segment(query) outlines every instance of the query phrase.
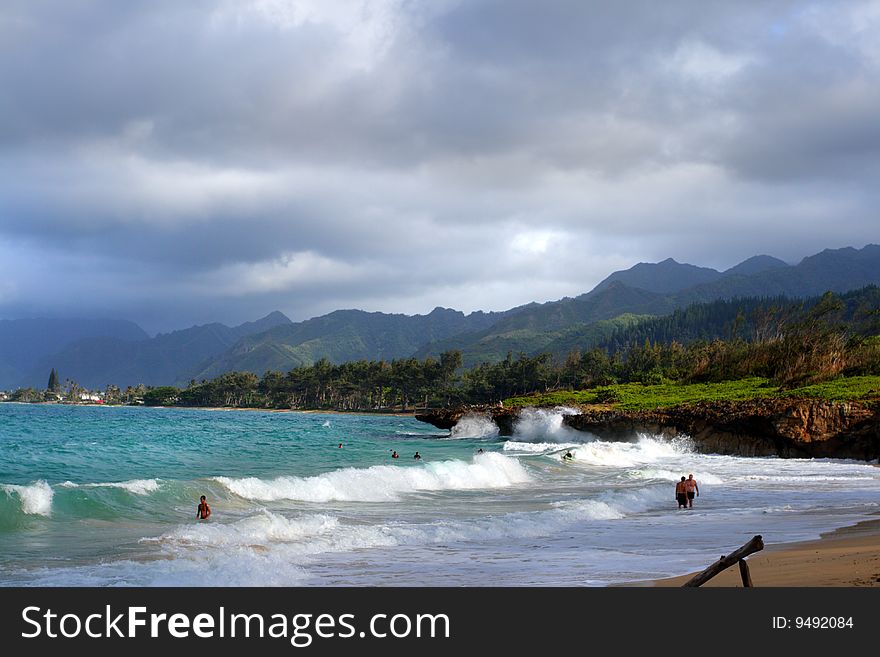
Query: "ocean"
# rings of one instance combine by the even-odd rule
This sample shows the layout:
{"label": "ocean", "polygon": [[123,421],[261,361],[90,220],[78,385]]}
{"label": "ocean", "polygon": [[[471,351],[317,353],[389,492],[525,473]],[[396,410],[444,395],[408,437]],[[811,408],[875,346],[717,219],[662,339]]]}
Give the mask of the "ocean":
{"label": "ocean", "polygon": [[[511,437],[499,437],[489,421],[470,417],[449,433],[404,416],[18,404],[0,403],[0,585],[49,586],[599,586],[697,571],[759,533],[768,544],[801,540],[872,517],[880,501],[880,468],[860,461],[751,458],[698,454],[687,440],[668,441],[652,435],[633,435],[629,442],[606,442],[562,426],[563,409],[527,411]],[[693,472],[701,491],[692,510],[679,510],[674,499],[674,482]],[[195,520],[199,496],[205,495],[214,513],[208,521]],[[561,459],[569,449],[575,460]]]}

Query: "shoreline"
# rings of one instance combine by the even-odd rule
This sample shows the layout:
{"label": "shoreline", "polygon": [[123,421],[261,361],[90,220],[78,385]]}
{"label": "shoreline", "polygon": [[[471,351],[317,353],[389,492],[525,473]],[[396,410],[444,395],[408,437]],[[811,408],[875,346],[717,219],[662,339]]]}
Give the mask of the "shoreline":
{"label": "shoreline", "polygon": [[[880,587],[880,518],[873,518],[821,534],[819,538],[805,541],[769,544],[763,550],[748,557],[749,570],[755,587]],[[626,587],[680,587],[701,570],[686,574],[653,580],[642,580],[621,584]],[[703,587],[742,587],[739,568],[731,567],[711,579]]]}
{"label": "shoreline", "polygon": [[275,413],[293,413],[339,415],[352,415],[398,417],[414,417],[419,411],[402,411],[398,412],[384,411],[348,411],[313,409],[305,409],[238,407],[181,406],[176,405],[164,406],[153,406],[141,404],[111,404],[52,402],[37,402],[5,401],[0,403],[6,404],[59,406],[64,406],[98,408],[138,408],[161,409],[197,410],[210,411],[241,411]]}
{"label": "shoreline", "polygon": [[242,411],[276,413],[294,413],[309,414],[332,415],[353,415],[368,416],[391,417],[414,417],[416,412],[394,412],[346,411],[311,409],[284,409],[262,408],[240,407],[215,407],[193,406],[143,406],[143,408],[168,408],[188,410],[219,411]]}

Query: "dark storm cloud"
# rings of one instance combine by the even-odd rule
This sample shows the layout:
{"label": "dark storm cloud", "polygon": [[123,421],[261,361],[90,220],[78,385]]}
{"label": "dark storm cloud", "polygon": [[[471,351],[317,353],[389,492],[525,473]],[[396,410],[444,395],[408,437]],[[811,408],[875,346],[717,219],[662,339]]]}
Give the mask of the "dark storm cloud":
{"label": "dark storm cloud", "polygon": [[154,330],[205,320],[244,321],[278,307],[298,319],[340,307],[423,313],[436,305],[493,309],[584,292],[611,270],[667,257],[724,268],[760,251],[793,260],[821,249],[877,241],[875,187],[880,151],[880,9],[877,2],[811,3],[481,1],[428,3],[255,0],[248,2],[83,2],[7,2],[0,12],[0,314],[113,314],[135,318]]}

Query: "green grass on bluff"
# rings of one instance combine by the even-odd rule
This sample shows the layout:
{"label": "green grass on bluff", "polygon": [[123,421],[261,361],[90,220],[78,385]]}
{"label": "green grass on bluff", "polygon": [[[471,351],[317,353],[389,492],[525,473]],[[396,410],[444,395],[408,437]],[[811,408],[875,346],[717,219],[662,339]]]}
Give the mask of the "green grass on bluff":
{"label": "green grass on bluff", "polygon": [[618,384],[577,391],[563,391],[515,397],[504,400],[504,406],[551,406],[609,404],[620,410],[646,410],[700,402],[748,400],[758,398],[793,397],[808,397],[833,401],[846,401],[880,397],[880,376],[859,376],[843,378],[795,389],[781,390],[767,379],[757,377],[716,383],[685,384],[673,383],[646,385],[639,383]]}

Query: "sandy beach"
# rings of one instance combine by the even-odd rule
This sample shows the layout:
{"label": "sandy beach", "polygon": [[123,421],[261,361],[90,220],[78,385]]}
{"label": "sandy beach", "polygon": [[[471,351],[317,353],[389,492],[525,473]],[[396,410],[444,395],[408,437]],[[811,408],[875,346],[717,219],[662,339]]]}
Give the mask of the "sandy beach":
{"label": "sandy beach", "polygon": [[[831,532],[814,541],[769,545],[762,551],[754,554],[747,558],[754,587],[797,587],[801,586],[820,587],[880,587],[880,519],[866,521]],[[714,587],[742,587],[739,569],[733,566],[703,585]],[[696,573],[653,581],[639,582],[632,585],[670,587],[681,586]],[[729,546],[733,549],[740,546]]]}

